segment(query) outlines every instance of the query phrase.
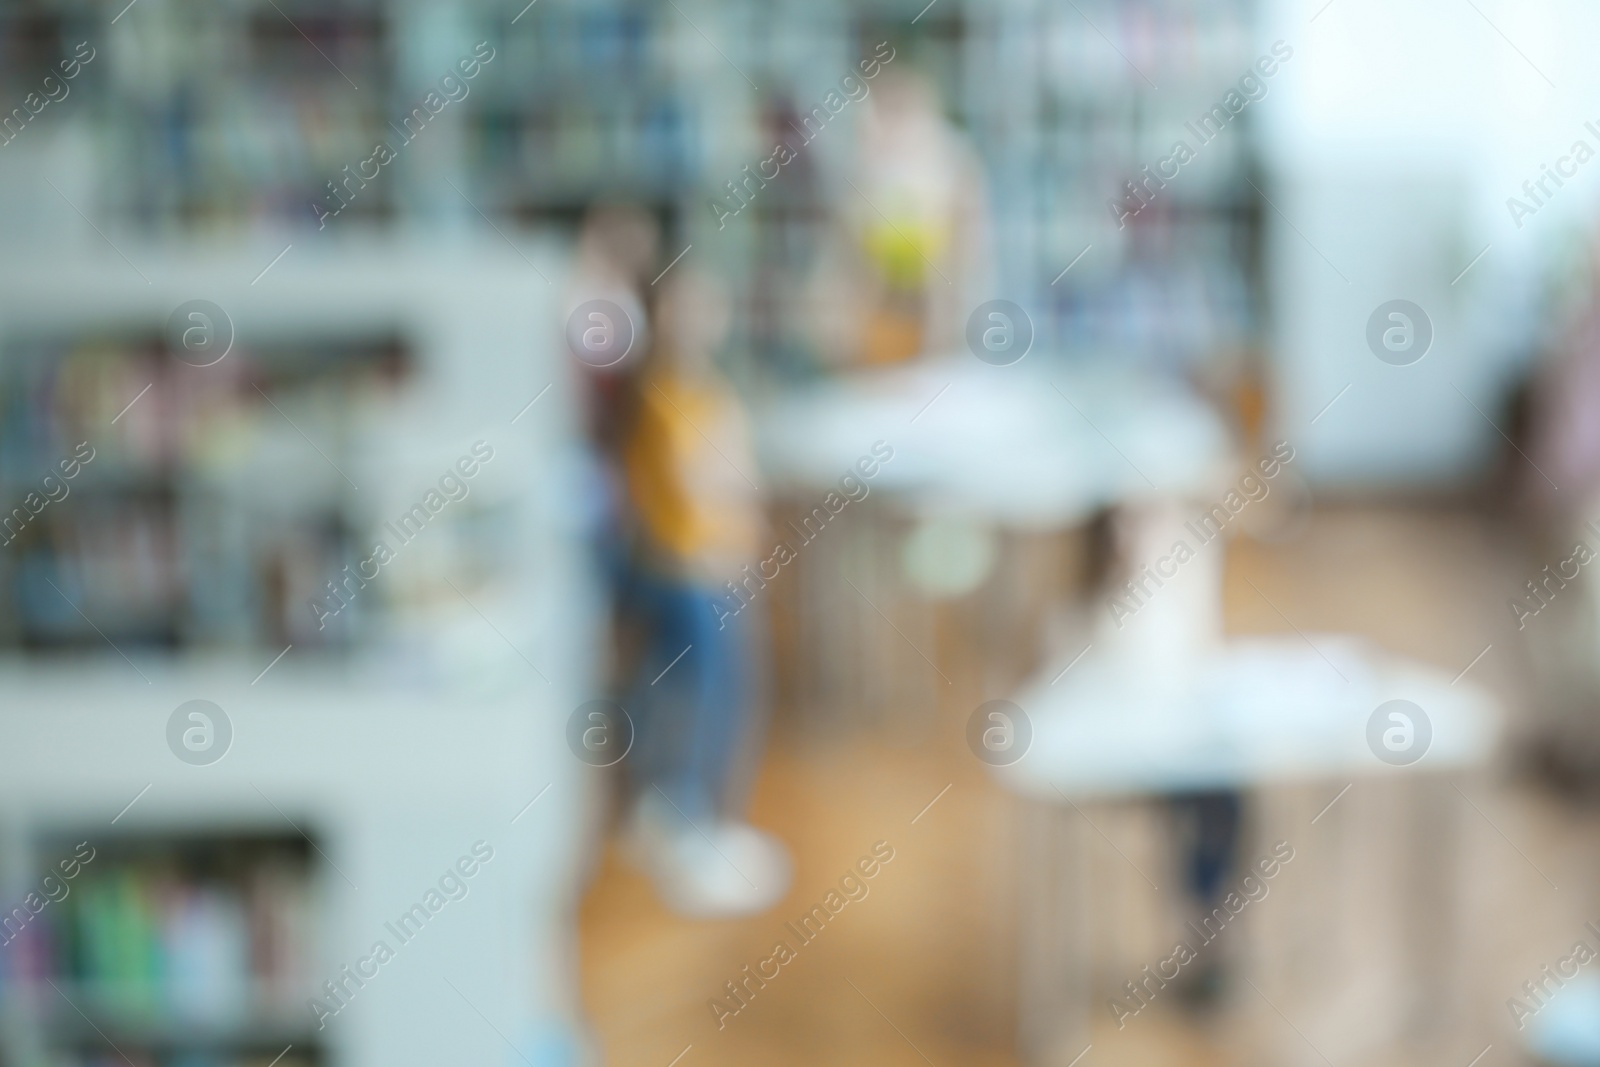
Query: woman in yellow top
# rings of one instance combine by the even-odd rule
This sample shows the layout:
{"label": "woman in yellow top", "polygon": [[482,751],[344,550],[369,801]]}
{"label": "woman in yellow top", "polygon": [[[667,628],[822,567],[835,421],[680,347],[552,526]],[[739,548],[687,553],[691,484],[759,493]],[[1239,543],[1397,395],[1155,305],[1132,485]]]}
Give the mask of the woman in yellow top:
{"label": "woman in yellow top", "polygon": [[851,186],[838,190],[843,238],[819,270],[813,294],[815,326],[830,333],[822,342],[836,360],[867,366],[898,364],[925,353],[960,349],[966,317],[978,302],[990,298],[989,223],[984,180],[978,158],[962,135],[945,119],[934,87],[915,71],[899,67],[885,70],[863,108],[854,145]]}
{"label": "woman in yellow top", "polygon": [[754,612],[728,619],[726,586],[757,556],[763,522],[746,419],[740,402],[714,364],[712,356],[728,331],[728,299],[709,279],[681,266],[659,292],[653,318],[656,342],[634,380],[636,392],[622,446],[622,465],[635,528],[634,607],[648,634],[628,707],[635,711],[637,736],[628,764],[635,797],[629,832],[632,849],[668,904],[689,915],[727,915],[762,910],[783,897],[790,881],[790,863],[782,844],[738,819],[729,787],[737,759],[755,740],[761,630]]}

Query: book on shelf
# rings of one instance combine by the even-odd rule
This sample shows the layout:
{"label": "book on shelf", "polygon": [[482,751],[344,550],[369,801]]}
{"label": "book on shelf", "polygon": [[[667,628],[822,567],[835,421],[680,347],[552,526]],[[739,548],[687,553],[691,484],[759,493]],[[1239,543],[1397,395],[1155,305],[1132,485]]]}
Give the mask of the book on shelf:
{"label": "book on shelf", "polygon": [[124,1050],[156,1053],[147,1062],[165,1064],[201,1062],[183,1057],[229,1049],[216,1063],[252,1063],[253,1047],[275,1045],[268,1060],[291,1041],[305,1054],[315,1052],[314,1028],[304,1006],[313,989],[317,899],[304,849],[293,843],[219,839],[211,841],[125,843],[107,848],[8,942],[0,946],[0,991],[28,998],[43,1046],[69,1052],[113,1040]]}

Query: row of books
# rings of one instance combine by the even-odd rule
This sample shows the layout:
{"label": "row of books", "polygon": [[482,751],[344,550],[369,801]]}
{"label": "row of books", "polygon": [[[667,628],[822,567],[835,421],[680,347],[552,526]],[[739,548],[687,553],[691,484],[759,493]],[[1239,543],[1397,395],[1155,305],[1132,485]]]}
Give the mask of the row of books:
{"label": "row of books", "polygon": [[[670,7],[545,4],[513,25],[503,5],[480,3],[456,9],[418,9],[397,3],[282,4],[248,0],[235,5],[171,3],[116,26],[106,44],[122,59],[75,86],[71,119],[103,164],[99,204],[122,220],[160,231],[226,227],[230,219],[278,227],[315,225],[307,206],[346,165],[368,157],[393,119],[415,107],[443,73],[480,40],[495,42],[498,54],[446,121],[467,121],[475,133],[465,153],[447,146],[449,157],[473,161],[463,187],[489,190],[511,181],[530,182],[560,201],[619,172],[651,177],[650,192],[678,192],[663,176],[689,175],[695,140],[680,115],[689,108],[667,71],[694,71],[689,52]],[[80,23],[99,25],[96,2],[61,0],[29,14],[0,18],[0,87],[30,89],[25,73],[45,71]],[[411,175],[412,161],[404,157],[397,172],[365,192],[352,211],[376,222],[427,214],[450,190],[437,176]],[[489,206],[515,214],[528,206],[499,195]],[[506,130],[517,130],[517,146],[506,152]],[[407,189],[420,176],[427,188]]]}
{"label": "row of books", "polygon": [[341,513],[317,508],[290,515],[255,515],[224,500],[197,493],[181,498],[105,493],[79,499],[47,518],[48,530],[6,550],[0,561],[0,601],[6,608],[0,642],[35,647],[101,647],[108,638],[118,646],[275,646],[290,642],[305,647],[348,640],[353,615],[319,632],[306,605],[352,556],[351,528]]}
{"label": "row of books", "polygon": [[36,467],[49,467],[57,455],[69,454],[79,441],[89,441],[95,452],[90,480],[105,480],[107,471],[153,472],[199,452],[212,443],[200,430],[238,389],[237,372],[243,364],[218,367],[215,374],[194,374],[169,356],[158,337],[123,343],[87,341],[66,345],[13,346],[0,388],[0,477],[30,479]]}
{"label": "row of books", "polygon": [[1131,263],[1112,276],[1061,292],[1049,309],[1060,333],[1084,339],[1085,343],[1103,350],[1123,352],[1126,360],[1144,359],[1151,368],[1188,374],[1219,351],[1246,349],[1251,343],[1258,310],[1243,271],[1225,261],[1211,264],[1179,261],[1170,264]]}
{"label": "row of books", "polygon": [[[323,643],[348,637],[348,626],[308,632],[307,599],[347,561],[352,521],[344,483],[330,467],[325,477],[273,477],[310,449],[298,433],[311,434],[325,453],[339,454],[341,418],[360,397],[380,390],[379,348],[254,358],[241,349],[212,367],[189,366],[170,356],[160,339],[28,345],[10,350],[0,375],[0,512],[11,521],[0,542],[0,644],[55,646],[130,642],[137,645]],[[276,485],[269,499],[247,490],[253,479],[266,477]],[[60,463],[87,455],[70,479],[61,477]]]}
{"label": "row of books", "polygon": [[466,152],[477,162],[474,183],[485,194],[483,203],[511,213],[558,197],[593,196],[595,174],[623,175],[635,194],[648,199],[671,199],[691,185],[701,173],[702,118],[687,102],[665,93],[653,102],[634,101],[612,111],[537,106],[481,110],[467,121]]}
{"label": "row of books", "polygon": [[[64,328],[62,337],[11,343],[0,366],[0,478],[31,477],[30,471],[70,453],[77,442],[88,439],[96,452],[90,477],[101,480],[109,472],[146,475],[163,469],[200,467],[238,456],[246,442],[283,424],[267,399],[296,411],[302,424],[324,418],[336,427],[339,417],[405,375],[406,353],[391,339],[308,341],[265,351],[243,343],[227,344],[235,330],[224,309],[222,319],[188,329],[200,348],[175,355],[174,343],[156,333],[127,336],[74,336]],[[313,426],[324,433],[324,448],[339,439],[332,427]]]}
{"label": "row of books", "polygon": [[129,860],[111,868],[88,866],[59,901],[51,902],[0,949],[0,966],[8,984],[47,989],[47,978],[69,993],[74,1003],[94,1018],[116,1020],[164,1020],[217,1027],[289,1017],[313,985],[315,922],[312,889],[304,866],[269,854],[246,870],[211,878],[158,859]]}
{"label": "row of books", "polygon": [[117,1052],[108,1054],[63,1052],[57,1053],[52,1062],[56,1067],[275,1067],[309,1067],[314,1061],[291,1051],[280,1059],[270,1052],[243,1055],[187,1052],[179,1054],[160,1055],[145,1053],[136,1048],[126,1046]]}

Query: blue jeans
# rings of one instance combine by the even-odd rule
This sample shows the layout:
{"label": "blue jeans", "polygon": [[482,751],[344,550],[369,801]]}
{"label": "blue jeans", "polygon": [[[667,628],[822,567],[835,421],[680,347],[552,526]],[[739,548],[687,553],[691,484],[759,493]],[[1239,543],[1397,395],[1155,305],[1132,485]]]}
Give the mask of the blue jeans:
{"label": "blue jeans", "polygon": [[645,648],[623,705],[634,719],[636,734],[633,750],[627,760],[633,792],[640,796],[657,788],[696,825],[715,818],[726,804],[736,756],[754,736],[755,619],[729,619],[722,626],[713,607],[724,599],[716,589],[634,568],[629,577],[624,603],[646,629]]}
{"label": "blue jeans", "polygon": [[1173,795],[1167,802],[1177,821],[1187,886],[1195,901],[1208,911],[1220,902],[1226,890],[1224,882],[1236,870],[1243,804],[1241,794],[1231,791],[1208,791]]}

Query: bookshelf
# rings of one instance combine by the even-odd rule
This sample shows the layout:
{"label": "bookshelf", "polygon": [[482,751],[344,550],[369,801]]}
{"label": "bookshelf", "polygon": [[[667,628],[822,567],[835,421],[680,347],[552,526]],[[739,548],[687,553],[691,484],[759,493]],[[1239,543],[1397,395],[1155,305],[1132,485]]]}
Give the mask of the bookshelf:
{"label": "bookshelf", "polygon": [[[999,269],[994,285],[1033,314],[1042,348],[1075,360],[1133,359],[1199,378],[1235,375],[1257,361],[1264,328],[1261,185],[1256,116],[1249,108],[1124,229],[1117,227],[1106,205],[1264,53],[1256,1],[1092,0],[1065,6],[1034,0],[942,0],[926,10],[914,0],[739,6],[726,3],[546,0],[530,8],[482,1],[453,5],[344,0],[331,4],[167,0],[103,27],[112,5],[80,0],[29,0],[0,14],[0,53],[10,61],[0,83],[20,94],[80,35],[107,44],[54,115],[47,113],[6,151],[51,151],[53,133],[78,130],[94,163],[93,204],[117,227],[151,235],[298,234],[334,242],[414,228],[486,231],[478,210],[506,230],[570,224],[596,196],[631,198],[654,207],[668,223],[668,256],[691,243],[741,289],[740,372],[772,384],[820,373],[792,294],[803,290],[834,212],[856,195],[846,185],[856,118],[848,111],[733,224],[719,231],[708,203],[745,164],[763,157],[788,117],[812,105],[881,39],[928,76],[984,161]],[[374,143],[479,41],[495,50],[459,103],[453,103],[322,232],[309,205]]]}
{"label": "bookshelf", "polygon": [[1006,5],[974,49],[967,123],[991,169],[998,236],[1011,272],[1001,282],[1044,322],[1035,328],[1076,358],[1116,358],[1198,378],[1235,372],[1259,347],[1262,322],[1260,236],[1263,206],[1247,179],[1261,185],[1252,117],[1248,110],[1120,229],[1107,203],[1126,196],[1125,183],[1168,153],[1175,139],[1194,140],[1184,127],[1234,84],[1266,47],[1256,40],[1255,5],[1249,0],[1214,0],[1199,4],[1094,0],[1076,5]]}
{"label": "bookshelf", "polygon": [[745,331],[740,345],[757,354],[770,382],[819,374],[792,297],[806,286],[833,215],[859,195],[843,181],[849,175],[857,109],[849,109],[729,227],[720,231],[706,201],[744,164],[762,157],[796,112],[813,104],[878,41],[891,41],[901,65],[918,69],[937,85],[949,119],[970,138],[984,166],[998,270],[992,284],[1034,316],[1040,352],[1071,361],[1133,361],[1207,383],[1258,372],[1265,318],[1261,253],[1264,204],[1249,182],[1263,187],[1254,117],[1248,110],[1125,229],[1118,229],[1106,203],[1145,165],[1167,153],[1173,140],[1246,72],[1261,52],[1253,0],[1214,0],[1201,4],[1104,0],[1066,6],[1023,0],[998,3],[877,0],[863,4],[774,5],[724,21],[723,48],[761,88],[757,92],[735,76],[708,132],[700,180],[680,198],[681,240],[723,262],[745,290]]}
{"label": "bookshelf", "polygon": [[[537,1065],[575,1062],[576,1020],[564,955],[577,861],[579,769],[559,742],[564,716],[542,710],[543,696],[513,686],[498,694],[464,693],[456,686],[419,686],[390,674],[284,662],[253,688],[258,662],[226,657],[160,668],[146,662],[151,684],[129,683],[130,668],[115,657],[54,664],[8,660],[2,665],[12,702],[0,711],[0,725],[37,759],[0,782],[0,883],[9,902],[23,902],[67,847],[88,841],[97,855],[39,917],[58,921],[86,906],[115,947],[103,969],[56,970],[59,988],[14,979],[11,944],[0,949],[0,1055],[9,1066],[60,1062],[67,1054],[115,1055],[112,1042],[140,1065],[185,1063],[177,1054],[264,1065],[275,1056],[350,1067],[504,1059],[500,1029]],[[386,930],[480,839],[494,849],[463,897],[441,911],[322,1028],[306,1004],[310,993],[368,954]],[[255,953],[239,944],[238,902],[265,879],[297,883],[306,905],[286,909],[285,927],[316,930],[315,937],[279,940],[310,946],[306,964],[268,969],[281,984],[256,980]],[[167,898],[211,886],[211,916],[179,931],[192,951],[167,958],[160,982],[149,980],[149,951],[139,952],[140,910],[118,902],[165,877]],[[167,750],[161,728],[172,708],[195,692],[205,692],[232,715],[236,738],[226,757],[208,768],[182,764]],[[103,984],[86,977],[107,972],[141,979]],[[183,957],[195,967],[174,976],[170,968]],[[48,973],[21,957],[24,976]],[[55,710],[49,718],[27,712],[46,702]],[[472,768],[442,781],[441,768]]]}
{"label": "bookshelf", "polygon": [[[281,245],[127,240],[118,246],[154,283],[88,243],[36,248],[0,267],[0,483],[12,504],[86,434],[97,451],[12,544],[0,547],[9,628],[0,643],[0,732],[26,754],[0,782],[0,891],[8,909],[35,889],[63,846],[85,841],[98,850],[65,899],[43,913],[69,942],[85,924],[119,948],[76,955],[0,944],[0,1064],[123,1062],[106,1038],[143,1066],[272,1062],[364,1067],[508,1056],[486,1015],[537,1064],[573,1062],[578,1032],[564,956],[586,787],[562,740],[566,714],[591,692],[596,641],[580,534],[567,520],[572,404],[552,308],[562,261],[547,243],[387,241],[286,255],[263,285],[250,285]],[[325,579],[440,481],[481,440],[495,455],[350,606],[361,609],[340,638],[306,642],[280,620],[315,621],[302,596],[282,593],[281,545],[298,531],[327,531]],[[316,931],[295,941],[317,985],[369,951],[375,938],[479,838],[495,847],[495,862],[354,1003],[318,1030],[301,964],[277,966],[239,935],[264,924]],[[170,588],[118,614],[119,566],[142,572],[145,562],[92,558],[71,535],[80,521],[132,531],[145,511],[167,526],[180,567]],[[201,296],[227,309],[238,339],[225,359],[204,368],[173,359],[160,344],[173,309]],[[232,717],[232,748],[211,766],[184,764],[167,747],[166,720],[192,699],[212,700]],[[32,613],[17,549],[43,555],[67,612]],[[265,881],[278,885],[291,913],[273,918],[251,908]],[[48,626],[69,611],[87,631]],[[178,912],[173,933],[150,918]]]}

